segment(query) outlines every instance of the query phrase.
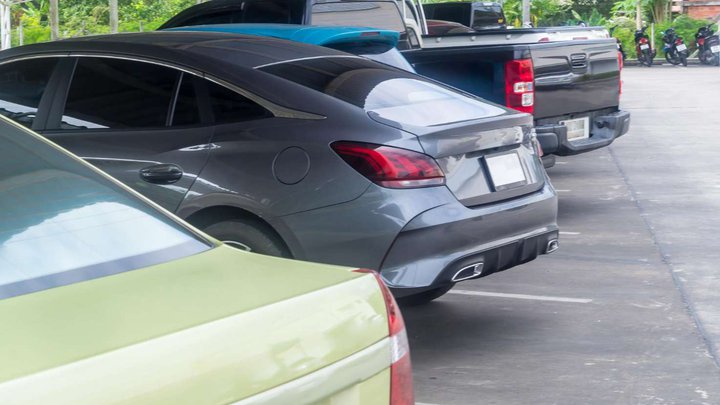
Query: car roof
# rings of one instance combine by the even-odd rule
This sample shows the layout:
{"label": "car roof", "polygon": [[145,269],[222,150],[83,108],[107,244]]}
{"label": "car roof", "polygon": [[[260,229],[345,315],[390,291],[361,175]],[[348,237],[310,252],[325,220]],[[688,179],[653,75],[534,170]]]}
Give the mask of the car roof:
{"label": "car roof", "polygon": [[225,33],[266,36],[321,46],[349,42],[383,42],[395,47],[400,37],[399,32],[368,27],[334,26],[314,26],[290,24],[244,24],[219,24],[182,27],[167,29],[171,31],[227,32]]}
{"label": "car roof", "polygon": [[28,55],[70,53],[121,55],[127,55],[163,61],[180,65],[188,65],[198,70],[211,71],[217,66],[230,64],[236,67],[253,68],[264,65],[290,60],[328,56],[343,56],[348,54],[330,49],[276,38],[218,32],[166,31],[117,34],[84,37],[24,46],[0,52],[0,61]]}

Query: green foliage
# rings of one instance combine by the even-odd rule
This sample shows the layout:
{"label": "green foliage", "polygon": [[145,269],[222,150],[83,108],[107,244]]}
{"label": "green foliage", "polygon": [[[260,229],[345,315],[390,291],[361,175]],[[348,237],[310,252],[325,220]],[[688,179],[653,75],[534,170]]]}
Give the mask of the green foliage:
{"label": "green foliage", "polygon": [[[572,4],[571,0],[532,0],[530,12],[532,20],[535,26],[553,26],[562,24],[568,17],[570,9]],[[503,8],[508,22],[514,22],[515,26],[520,26],[522,15],[522,0],[506,0],[503,4]]]}
{"label": "green foliage", "polygon": [[[683,39],[690,50],[694,50],[694,36],[698,29],[708,23],[706,20],[701,20],[693,19],[685,15],[680,15],[674,20],[656,24],[654,33],[655,47],[658,57],[664,57],[663,49],[662,32],[671,27],[675,28],[676,31]],[[628,58],[633,58],[637,57],[635,50],[634,36],[635,28],[635,21],[628,18],[619,18],[614,20],[612,25],[607,27],[612,30],[611,35],[620,40]],[[646,32],[648,36],[651,34],[650,27]]]}
{"label": "green foliage", "polygon": [[[154,30],[171,17],[186,8],[196,4],[196,0],[118,0],[119,32],[130,32]],[[109,0],[60,0],[60,37],[71,37],[96,34],[109,33]],[[13,6],[13,12],[17,19],[12,23],[15,28],[22,19],[24,27],[24,44],[46,41],[50,40],[50,30],[48,24],[49,4],[48,0],[35,0],[29,2]],[[18,45],[17,32],[13,32],[13,44]]]}
{"label": "green foliage", "polygon": [[580,21],[585,22],[589,26],[603,26],[607,25],[607,20],[597,9],[593,9],[589,14],[582,15],[573,9],[571,11],[573,18],[567,21],[565,25],[577,25]]}

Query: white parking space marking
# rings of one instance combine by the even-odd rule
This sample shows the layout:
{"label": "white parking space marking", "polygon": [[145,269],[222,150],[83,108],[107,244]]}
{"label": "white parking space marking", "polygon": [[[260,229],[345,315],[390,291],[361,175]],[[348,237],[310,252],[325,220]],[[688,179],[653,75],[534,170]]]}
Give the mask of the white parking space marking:
{"label": "white parking space marking", "polygon": [[554,191],[559,192],[570,192],[573,190],[565,189],[557,189]]}
{"label": "white parking space marking", "polygon": [[489,292],[461,290],[452,290],[447,293],[452,294],[474,296],[519,299],[528,300],[545,301],[569,303],[579,303],[586,304],[592,302],[592,299],[559,297],[551,296],[530,295],[522,294],[513,294]]}
{"label": "white parking space marking", "polygon": [[582,233],[578,232],[560,231],[559,234],[562,235],[579,235]]}
{"label": "white parking space marking", "polygon": [[419,402],[415,402],[415,405],[438,405],[436,404],[425,403]]}

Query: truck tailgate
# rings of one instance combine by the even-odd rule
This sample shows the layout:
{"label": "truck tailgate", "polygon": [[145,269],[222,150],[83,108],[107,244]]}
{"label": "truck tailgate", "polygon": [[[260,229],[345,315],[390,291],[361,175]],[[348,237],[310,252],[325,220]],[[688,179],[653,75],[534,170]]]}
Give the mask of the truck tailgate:
{"label": "truck tailgate", "polygon": [[606,40],[576,41],[567,41],[559,43],[535,44],[530,46],[535,74],[535,120],[539,119],[589,111],[593,111],[618,106],[619,100],[619,84],[620,76],[618,62],[618,50],[614,39]]}

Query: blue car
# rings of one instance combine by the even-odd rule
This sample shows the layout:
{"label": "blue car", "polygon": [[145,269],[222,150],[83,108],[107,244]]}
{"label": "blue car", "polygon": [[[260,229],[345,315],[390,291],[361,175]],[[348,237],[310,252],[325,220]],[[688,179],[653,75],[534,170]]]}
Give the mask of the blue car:
{"label": "blue car", "polygon": [[396,48],[400,37],[399,33],[395,31],[365,27],[333,26],[317,26],[286,24],[219,24],[215,25],[200,25],[165,29],[165,31],[189,31],[216,32],[271,37],[335,49],[364,57],[414,73],[414,69],[400,53]]}

